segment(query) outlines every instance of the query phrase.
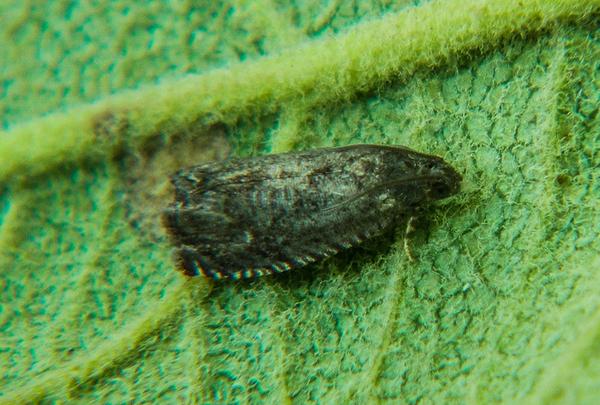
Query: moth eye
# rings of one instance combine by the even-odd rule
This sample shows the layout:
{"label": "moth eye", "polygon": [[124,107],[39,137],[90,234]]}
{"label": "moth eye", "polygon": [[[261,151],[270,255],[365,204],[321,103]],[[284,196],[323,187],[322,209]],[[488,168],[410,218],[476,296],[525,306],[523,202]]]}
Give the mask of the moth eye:
{"label": "moth eye", "polygon": [[432,197],[437,198],[442,198],[451,194],[451,192],[450,188],[448,184],[442,181],[437,181],[432,184],[431,189],[431,193]]}

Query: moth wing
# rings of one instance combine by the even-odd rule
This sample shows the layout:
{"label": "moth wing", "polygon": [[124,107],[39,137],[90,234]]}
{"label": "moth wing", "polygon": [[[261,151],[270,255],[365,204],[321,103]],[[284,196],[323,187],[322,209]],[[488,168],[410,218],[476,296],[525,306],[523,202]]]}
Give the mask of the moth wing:
{"label": "moth wing", "polygon": [[[252,223],[250,216],[256,214],[252,211],[232,210],[239,216],[222,218],[210,211],[192,210],[193,220],[187,219],[188,227],[191,222],[196,224],[196,231],[191,232],[188,240],[181,240],[183,246],[178,250],[179,261],[184,273],[190,275],[202,274],[215,279],[234,279],[249,278],[292,270],[334,255],[340,251],[357,245],[366,239],[378,234],[392,223],[393,219],[370,206],[371,201],[367,198],[359,198],[351,203],[363,206],[359,209],[366,213],[361,219],[352,218],[353,209],[340,209],[327,214],[329,220],[323,222],[321,214],[315,213],[314,218],[300,218],[292,216],[262,229],[260,223]],[[211,224],[209,228],[203,227],[202,224]],[[180,210],[179,214],[182,218],[186,216]],[[242,215],[246,211],[249,216]]]}
{"label": "moth wing", "polygon": [[389,204],[381,198],[386,192],[386,187],[368,187],[375,181],[372,175],[376,166],[387,165],[379,156],[380,148],[356,146],[329,150],[285,155],[274,155],[253,159],[205,164],[176,174],[172,179],[177,191],[172,213],[165,215],[172,224],[171,232],[181,244],[178,252],[180,264],[186,274],[195,275],[201,273],[214,278],[238,279],[294,269],[327,257],[353,246],[378,233],[396,221],[398,211],[405,208],[399,201],[388,200]]}

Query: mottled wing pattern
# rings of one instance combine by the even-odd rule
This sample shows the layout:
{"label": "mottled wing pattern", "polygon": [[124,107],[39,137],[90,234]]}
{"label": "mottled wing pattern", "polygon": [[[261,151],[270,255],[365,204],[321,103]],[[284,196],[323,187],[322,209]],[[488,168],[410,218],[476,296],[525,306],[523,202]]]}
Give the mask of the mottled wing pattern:
{"label": "mottled wing pattern", "polygon": [[165,211],[165,223],[179,245],[178,254],[180,265],[187,275],[203,274],[216,279],[239,279],[295,269],[337,253],[379,233],[396,222],[398,217],[412,210],[415,203],[424,200],[426,188],[420,187],[425,175],[418,168],[425,158],[439,163],[440,159],[401,148],[366,145],[357,145],[352,147],[320,149],[312,151],[214,163],[199,166],[177,173],[173,178],[176,194],[175,202]]}

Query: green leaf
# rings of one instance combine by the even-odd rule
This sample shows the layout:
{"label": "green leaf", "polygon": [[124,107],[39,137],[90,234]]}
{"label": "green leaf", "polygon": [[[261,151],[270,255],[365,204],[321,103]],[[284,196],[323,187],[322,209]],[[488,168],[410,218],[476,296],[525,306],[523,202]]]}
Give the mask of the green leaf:
{"label": "green leaf", "polygon": [[[0,52],[3,127],[0,149],[0,403],[52,402],[345,403],[485,403],[489,402],[592,403],[600,386],[600,299],[596,289],[600,282],[599,83],[600,38],[598,1],[440,1],[356,6],[350,2],[286,5],[265,0],[196,7],[185,1],[173,7],[115,0],[115,7],[93,9],[60,1],[34,6],[11,1],[1,6],[4,51]],[[412,264],[403,253],[403,229],[304,270],[240,283],[217,283],[201,278],[187,279],[175,270],[170,243],[160,223],[160,211],[173,199],[167,176],[179,167],[212,159],[358,142],[406,145],[419,151],[440,155],[465,176],[463,192],[427,210],[409,243],[418,260]]]}

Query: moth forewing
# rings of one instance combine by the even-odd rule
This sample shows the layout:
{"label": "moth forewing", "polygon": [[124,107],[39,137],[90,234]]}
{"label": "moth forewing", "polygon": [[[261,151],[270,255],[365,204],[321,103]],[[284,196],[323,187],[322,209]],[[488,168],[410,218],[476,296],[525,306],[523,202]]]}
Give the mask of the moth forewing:
{"label": "moth forewing", "polygon": [[192,276],[200,274],[216,279],[241,279],[291,270],[319,260],[356,245],[394,225],[400,215],[409,217],[415,209],[432,201],[454,195],[460,188],[461,176],[441,158],[416,152],[404,147],[375,145],[353,145],[337,148],[330,148],[210,163],[180,171],[171,179],[175,189],[175,200],[164,212],[164,222],[177,245],[178,264],[185,274]]}

